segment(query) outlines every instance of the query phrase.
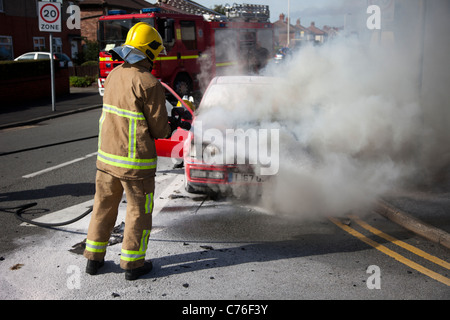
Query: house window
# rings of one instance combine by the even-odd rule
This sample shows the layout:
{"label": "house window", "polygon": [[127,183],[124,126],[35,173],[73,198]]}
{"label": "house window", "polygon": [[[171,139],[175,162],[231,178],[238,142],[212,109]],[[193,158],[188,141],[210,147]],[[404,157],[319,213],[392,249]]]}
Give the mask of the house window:
{"label": "house window", "polygon": [[43,37],[33,37],[33,45],[34,51],[45,51],[45,38]]}
{"label": "house window", "polygon": [[62,39],[58,37],[54,37],[53,40],[53,52],[56,53],[62,53]]}
{"label": "house window", "polygon": [[12,37],[10,36],[0,36],[0,60],[13,60],[14,56],[13,52]]}

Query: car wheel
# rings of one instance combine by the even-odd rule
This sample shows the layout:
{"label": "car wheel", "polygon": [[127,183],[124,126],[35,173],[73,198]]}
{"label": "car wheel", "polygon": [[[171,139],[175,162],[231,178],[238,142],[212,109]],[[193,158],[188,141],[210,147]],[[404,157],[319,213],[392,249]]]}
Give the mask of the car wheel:
{"label": "car wheel", "polygon": [[197,190],[192,186],[190,184],[186,183],[185,186],[185,190],[189,193],[198,193],[198,190]]}

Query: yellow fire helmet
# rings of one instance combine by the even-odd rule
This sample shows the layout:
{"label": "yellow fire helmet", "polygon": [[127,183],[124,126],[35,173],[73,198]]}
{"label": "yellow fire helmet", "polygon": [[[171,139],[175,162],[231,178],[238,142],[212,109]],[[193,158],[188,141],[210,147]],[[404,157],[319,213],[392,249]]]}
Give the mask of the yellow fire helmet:
{"label": "yellow fire helmet", "polygon": [[139,22],[131,28],[128,32],[126,40],[123,46],[115,48],[112,51],[120,56],[125,61],[131,64],[136,63],[146,58],[150,59],[150,61],[154,61],[157,56],[161,53],[166,54],[162,38],[156,29],[144,22]]}

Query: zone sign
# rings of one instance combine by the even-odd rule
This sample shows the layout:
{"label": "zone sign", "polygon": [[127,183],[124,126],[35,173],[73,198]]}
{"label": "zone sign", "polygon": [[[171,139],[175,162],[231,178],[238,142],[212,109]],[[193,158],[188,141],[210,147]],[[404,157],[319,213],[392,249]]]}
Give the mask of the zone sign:
{"label": "zone sign", "polygon": [[39,2],[39,31],[48,32],[62,32],[61,23],[61,8],[60,3],[55,2],[49,3],[51,2]]}

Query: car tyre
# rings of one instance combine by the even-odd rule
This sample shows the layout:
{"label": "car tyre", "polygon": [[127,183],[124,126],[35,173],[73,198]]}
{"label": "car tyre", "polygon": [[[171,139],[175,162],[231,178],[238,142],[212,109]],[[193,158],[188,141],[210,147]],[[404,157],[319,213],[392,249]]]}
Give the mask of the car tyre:
{"label": "car tyre", "polygon": [[200,192],[191,185],[187,183],[185,185],[185,190],[189,193],[198,193]]}

